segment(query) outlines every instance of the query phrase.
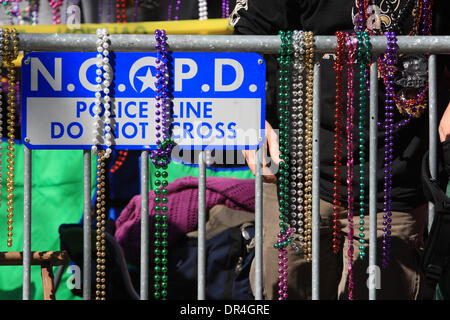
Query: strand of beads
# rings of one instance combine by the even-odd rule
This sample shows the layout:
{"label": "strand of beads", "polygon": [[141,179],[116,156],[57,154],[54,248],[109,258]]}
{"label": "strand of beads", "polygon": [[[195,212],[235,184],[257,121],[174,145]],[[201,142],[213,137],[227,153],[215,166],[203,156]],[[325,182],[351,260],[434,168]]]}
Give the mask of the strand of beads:
{"label": "strand of beads", "polygon": [[[304,238],[303,220],[304,214],[303,206],[304,196],[303,185],[304,187],[304,170],[303,166],[304,160],[304,139],[303,134],[304,130],[303,83],[304,59],[305,49],[304,32],[296,30],[293,33],[293,44],[294,56],[292,80],[292,108],[291,117],[292,121],[291,136],[291,153],[290,184],[291,188],[290,193],[290,224],[292,229],[291,238],[292,240],[290,244],[293,249],[297,251],[301,248]],[[286,141],[280,138],[280,143]],[[284,199],[288,200],[289,196]]]}
{"label": "strand of beads", "polygon": [[354,203],[354,193],[353,189],[354,173],[354,161],[353,157],[354,149],[354,115],[355,111],[354,106],[354,61],[355,63],[354,56],[356,52],[357,40],[353,35],[347,35],[347,42],[348,53],[347,66],[347,121],[346,125],[347,141],[347,202],[348,208],[347,212],[348,226],[348,248],[347,252],[348,262],[348,284],[349,300],[353,300],[353,289],[354,285],[353,278],[353,255],[354,251],[353,240],[354,233],[353,229]]}
{"label": "strand of beads", "polygon": [[8,24],[13,25],[13,18],[11,12],[10,4],[10,0],[4,0],[6,1],[2,1],[2,3],[5,7],[5,11],[6,15],[9,17],[10,23]]}
{"label": "strand of beads", "polygon": [[135,0],[134,8],[133,17],[133,22],[137,22],[138,13],[139,1],[140,0]]}
{"label": "strand of beads", "polygon": [[128,151],[124,150],[119,150],[118,155],[118,156],[115,162],[112,166],[110,170],[110,173],[114,173],[118,171],[125,161],[128,154]]}
{"label": "strand of beads", "polygon": [[126,0],[117,0],[116,7],[116,19],[117,23],[125,23],[127,22],[126,11]]}
{"label": "strand of beads", "polygon": [[305,121],[305,170],[305,203],[304,207],[305,209],[304,220],[305,230],[304,243],[303,247],[306,261],[310,262],[312,258],[312,177],[312,142],[313,128],[312,124],[313,120],[313,87],[314,67],[313,63],[314,59],[314,37],[312,32],[305,32],[305,44],[306,48],[305,59],[306,85],[305,92],[306,90]]}
{"label": "strand of beads", "polygon": [[15,18],[15,23],[12,24],[14,25],[23,25],[24,23],[22,12],[21,12],[19,3],[23,1],[21,0],[13,0],[15,1],[10,1],[14,3],[14,6],[11,11]]}
{"label": "strand of beads", "polygon": [[[3,148],[2,144],[3,132],[3,126],[2,128],[3,120],[2,122],[3,108],[2,106],[3,102],[1,98],[0,101],[0,201],[1,201],[2,176],[1,167],[2,169]],[[0,28],[0,66],[4,65],[3,64],[4,52],[4,30]],[[1,84],[0,86],[0,98],[2,95],[3,91],[3,87]],[[0,68],[0,79],[2,79],[2,68]]]}
{"label": "strand of beads", "polygon": [[199,7],[199,20],[206,20],[208,19],[208,15],[207,2],[206,0],[200,0],[198,1]]}
{"label": "strand of beads", "polygon": [[156,49],[158,53],[156,61],[157,66],[156,79],[156,87],[155,120],[156,140],[157,148],[151,152],[150,157],[156,169],[155,174],[155,200],[154,233],[154,299],[167,299],[168,275],[168,218],[167,214],[168,210],[168,188],[168,174],[167,169],[170,162],[170,157],[174,144],[169,132],[170,122],[170,108],[171,106],[169,82],[169,58],[167,48],[167,39],[165,30],[155,30]]}
{"label": "strand of beads", "polygon": [[97,153],[96,179],[97,183],[96,185],[97,191],[96,202],[95,206],[97,223],[96,224],[96,290],[95,292],[96,300],[106,300],[106,258],[105,245],[106,203],[106,186],[105,165],[106,152],[102,150]]}
{"label": "strand of beads", "polygon": [[338,41],[336,55],[336,59],[333,67],[336,73],[336,90],[335,113],[334,148],[334,176],[333,185],[333,232],[332,247],[335,254],[339,252],[342,239],[340,221],[342,206],[341,191],[340,189],[342,185],[341,170],[342,165],[343,141],[344,129],[343,125],[344,109],[344,78],[343,74],[345,67],[345,62],[346,52],[345,41],[346,33],[339,31],[335,33]]}
{"label": "strand of beads", "polygon": [[38,0],[33,0],[31,1],[30,2],[30,9],[31,15],[30,24],[33,25],[37,25],[38,23]]}
{"label": "strand of beads", "polygon": [[167,21],[170,21],[172,16],[172,10],[173,4],[173,0],[171,0],[169,4],[168,5]]}
{"label": "strand of beads", "polygon": [[357,58],[359,65],[359,117],[358,128],[359,142],[358,146],[359,154],[359,165],[360,169],[359,174],[359,208],[360,212],[359,233],[359,258],[364,260],[365,254],[365,233],[364,235],[365,228],[364,224],[365,212],[365,180],[366,166],[365,159],[366,151],[365,126],[366,114],[368,103],[369,81],[369,69],[371,56],[370,43],[370,39],[368,34],[366,31],[362,32],[357,31],[356,35],[358,39]]}
{"label": "strand of beads", "polygon": [[384,166],[384,186],[383,221],[382,256],[382,267],[385,268],[388,266],[390,257],[391,237],[391,230],[392,214],[391,210],[392,196],[392,172],[393,150],[394,140],[393,142],[394,124],[394,83],[394,69],[397,62],[396,42],[396,34],[393,32],[386,32],[385,35],[387,39],[387,52],[385,56],[386,71],[387,71],[385,82],[386,86],[385,100],[384,145],[385,149]]}
{"label": "strand of beads", "polygon": [[[16,0],[4,0],[3,3],[5,7],[5,12],[9,18],[10,22],[10,25],[15,25],[16,23],[14,22],[14,18],[15,16],[17,20],[17,17],[20,13],[17,6],[18,5]],[[15,7],[13,9],[11,3],[15,3]]]}
{"label": "strand of beads", "polygon": [[287,299],[287,277],[288,273],[287,268],[287,245],[291,242],[291,238],[286,236],[289,228],[289,194],[290,190],[289,183],[290,164],[289,166],[290,141],[289,137],[290,123],[290,113],[289,109],[290,97],[290,67],[292,63],[292,31],[280,31],[279,33],[281,40],[280,55],[277,59],[279,64],[279,100],[278,100],[280,119],[280,160],[279,177],[278,181],[279,185],[279,209],[280,213],[279,217],[280,221],[279,225],[281,229],[278,235],[277,243],[273,247],[279,251],[279,290],[279,300],[283,300]]}
{"label": "strand of beads", "polygon": [[4,32],[4,53],[3,55],[6,63],[7,69],[8,92],[7,97],[8,102],[7,115],[8,146],[7,161],[8,162],[7,169],[7,190],[8,234],[7,246],[12,247],[12,229],[14,209],[14,193],[14,174],[15,168],[14,155],[15,149],[14,147],[15,131],[14,127],[15,123],[16,101],[15,78],[16,73],[13,61],[18,57],[18,40],[16,31],[14,28],[10,30],[5,28]]}
{"label": "strand of beads", "polygon": [[53,22],[53,24],[61,24],[61,21],[60,16],[61,18],[60,12],[60,8],[63,4],[63,1],[61,0],[48,0],[49,4],[52,7],[53,11],[52,9],[53,18],[52,16]]}
{"label": "strand of beads", "polygon": [[422,23],[422,30],[421,28],[422,35],[429,35],[431,34],[432,24],[432,14],[433,0],[423,0],[423,3],[424,9],[422,13],[421,19]]}
{"label": "strand of beads", "polygon": [[222,0],[222,18],[228,18],[230,13],[230,4],[229,0]]}
{"label": "strand of beads", "polygon": [[[174,20],[179,20],[179,13],[181,4],[181,0],[177,0],[175,8],[175,13]],[[173,0],[171,0],[171,1],[168,6],[168,16],[167,20],[170,21],[172,18]]]}
{"label": "strand of beads", "polygon": [[[288,281],[287,277],[288,273],[288,261],[287,252],[288,254],[287,248],[283,246],[278,248],[279,252],[278,257],[279,260],[278,265],[279,269],[278,270],[279,275],[278,278],[278,296],[279,294],[278,300],[286,300],[288,297]],[[293,229],[288,227],[282,235],[281,231],[278,235],[277,243],[281,244],[289,242]]]}
{"label": "strand of beads", "polygon": [[[110,121],[111,110],[109,92],[112,77],[110,73],[112,71],[109,65],[109,36],[106,29],[98,29],[97,32],[97,60],[96,64],[97,68],[96,73],[97,90],[95,94],[94,118],[93,143],[92,149],[93,153],[97,155],[97,169],[96,173],[97,177],[96,218],[97,222],[96,227],[96,248],[97,252],[96,279],[96,300],[106,300],[106,243],[105,239],[106,223],[106,159],[109,158],[112,152],[111,148],[112,140]],[[99,150],[100,141],[97,137],[104,135],[106,150]],[[103,93],[103,103],[105,120],[103,125],[100,117],[102,100]]]}
{"label": "strand of beads", "polygon": [[367,18],[368,0],[359,0],[357,1],[358,15],[356,15],[354,23],[355,27],[355,31],[362,31],[365,29],[366,25]]}
{"label": "strand of beads", "polygon": [[175,21],[179,20],[179,15],[181,4],[181,0],[177,0],[175,8],[175,14],[174,19]]}

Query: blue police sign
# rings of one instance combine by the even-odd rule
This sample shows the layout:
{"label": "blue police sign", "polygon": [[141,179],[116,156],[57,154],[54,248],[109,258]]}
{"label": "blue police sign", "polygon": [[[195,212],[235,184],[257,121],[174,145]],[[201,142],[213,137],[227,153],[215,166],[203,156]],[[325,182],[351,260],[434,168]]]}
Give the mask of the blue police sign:
{"label": "blue police sign", "polygon": [[[264,136],[265,76],[265,64],[261,56],[255,53],[172,53],[171,70],[173,86],[172,127],[173,138],[181,149],[254,149],[261,145]],[[22,135],[27,146],[32,149],[90,149],[93,137],[92,128],[94,120],[94,99],[96,88],[96,53],[64,53],[34,52],[26,55],[23,60],[22,75]],[[114,78],[110,87],[112,99],[111,125],[113,129],[114,142],[113,149],[154,149],[156,145],[154,115],[156,71],[156,53],[113,53],[109,62],[114,72]]]}

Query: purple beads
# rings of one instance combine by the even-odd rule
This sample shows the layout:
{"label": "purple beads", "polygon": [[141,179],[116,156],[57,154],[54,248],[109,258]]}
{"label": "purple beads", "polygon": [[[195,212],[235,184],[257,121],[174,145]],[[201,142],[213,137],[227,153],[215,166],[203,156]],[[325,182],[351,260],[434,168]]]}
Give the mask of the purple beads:
{"label": "purple beads", "polygon": [[392,200],[392,177],[393,155],[393,134],[395,129],[393,116],[394,114],[395,103],[393,98],[394,96],[394,67],[397,62],[397,42],[395,32],[386,32],[385,35],[387,39],[387,51],[383,61],[386,66],[386,76],[385,113],[384,111],[385,121],[383,124],[385,136],[384,139],[385,154],[384,159],[384,184],[383,188],[384,194],[383,213],[383,228],[382,267],[386,268],[389,263],[390,250],[391,246],[391,232],[390,232],[392,220],[391,218],[392,214],[391,210]]}
{"label": "purple beads", "polygon": [[230,14],[229,9],[230,9],[230,5],[229,0],[222,0],[222,16],[220,17],[224,18],[228,18]]}
{"label": "purple beads", "polygon": [[168,65],[167,38],[164,30],[156,30],[155,32],[156,48],[159,54],[156,60],[157,65],[156,70],[156,91],[155,116],[156,144],[158,145],[156,150],[152,150],[150,157],[156,166],[164,167],[170,163],[170,155],[173,148],[173,142],[170,140],[168,135],[170,122],[170,114],[168,108],[170,104],[168,80],[169,76]]}
{"label": "purple beads", "polygon": [[[278,266],[279,266],[278,271],[278,286],[279,290],[278,291],[278,296],[279,294],[278,300],[286,300],[288,297],[288,278],[287,280],[288,272],[288,261],[287,254],[288,252],[286,248],[282,246],[278,246],[278,252],[279,250],[278,259],[279,259]],[[290,228],[288,228],[285,234],[279,233],[277,243],[282,244],[287,242],[293,230]]]}

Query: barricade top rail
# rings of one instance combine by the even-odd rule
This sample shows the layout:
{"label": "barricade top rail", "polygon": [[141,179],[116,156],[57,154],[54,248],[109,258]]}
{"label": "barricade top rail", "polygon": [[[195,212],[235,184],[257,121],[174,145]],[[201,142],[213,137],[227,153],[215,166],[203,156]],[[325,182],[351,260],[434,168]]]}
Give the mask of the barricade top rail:
{"label": "barricade top rail", "polygon": [[[216,52],[258,52],[268,54],[278,54],[281,43],[279,36],[275,35],[168,35],[168,45],[171,51],[188,52],[197,52],[201,51]],[[71,52],[82,51],[87,52],[92,51],[96,46],[97,35],[93,34],[47,34],[43,33],[27,34],[19,34],[19,49],[25,51],[67,51]],[[404,53],[418,53],[441,54],[450,52],[450,36],[398,36],[398,51]],[[110,37],[113,50],[119,52],[155,51],[155,35],[143,34],[112,34]],[[317,53],[332,53],[336,51],[337,41],[336,36],[315,36],[315,48]],[[372,36],[371,41],[373,53],[380,53],[386,51],[387,41],[384,36]]]}

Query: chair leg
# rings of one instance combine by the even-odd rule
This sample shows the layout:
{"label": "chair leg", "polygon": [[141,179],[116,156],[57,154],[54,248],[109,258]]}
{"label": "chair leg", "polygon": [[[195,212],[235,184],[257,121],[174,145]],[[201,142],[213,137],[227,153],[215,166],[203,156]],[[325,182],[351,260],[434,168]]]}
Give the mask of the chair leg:
{"label": "chair leg", "polygon": [[52,269],[52,265],[50,264],[42,264],[41,267],[41,272],[42,282],[43,286],[44,300],[55,300],[54,279],[53,271]]}

